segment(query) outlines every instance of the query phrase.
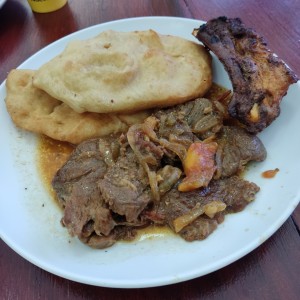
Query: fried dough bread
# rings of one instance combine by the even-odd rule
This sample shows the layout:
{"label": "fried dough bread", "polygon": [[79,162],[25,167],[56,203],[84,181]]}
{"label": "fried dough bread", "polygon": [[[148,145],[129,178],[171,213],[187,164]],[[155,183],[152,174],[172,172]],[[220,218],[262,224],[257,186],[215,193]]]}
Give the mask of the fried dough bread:
{"label": "fried dough bread", "polygon": [[74,144],[78,144],[87,139],[95,137],[100,137],[115,133],[126,131],[129,126],[133,124],[142,122],[150,113],[145,111],[133,114],[116,114],[78,113],[73,110],[66,104],[52,97],[45,92],[33,86],[31,81],[36,71],[30,70],[23,70],[15,69],[10,72],[6,81],[6,91],[7,89],[6,103],[7,109],[13,121],[19,127],[34,132],[44,134],[54,139],[62,141],[67,141]]}
{"label": "fried dough bread", "polygon": [[70,42],[62,53],[44,65],[34,74],[33,81],[34,86],[43,90],[53,97],[65,103],[78,113],[87,111],[101,113],[131,112],[156,107],[172,106],[204,95],[211,85],[212,79],[211,56],[203,46],[179,37],[159,34],[152,30],[144,31],[120,32],[108,30],[91,39]]}

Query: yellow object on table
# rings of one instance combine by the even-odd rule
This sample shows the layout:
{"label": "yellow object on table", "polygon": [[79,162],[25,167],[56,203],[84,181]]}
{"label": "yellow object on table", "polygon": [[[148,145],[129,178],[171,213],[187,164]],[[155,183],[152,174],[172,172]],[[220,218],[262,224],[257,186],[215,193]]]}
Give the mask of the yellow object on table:
{"label": "yellow object on table", "polygon": [[28,2],[31,8],[34,12],[43,13],[51,12],[59,9],[64,6],[67,2],[67,0],[28,0]]}

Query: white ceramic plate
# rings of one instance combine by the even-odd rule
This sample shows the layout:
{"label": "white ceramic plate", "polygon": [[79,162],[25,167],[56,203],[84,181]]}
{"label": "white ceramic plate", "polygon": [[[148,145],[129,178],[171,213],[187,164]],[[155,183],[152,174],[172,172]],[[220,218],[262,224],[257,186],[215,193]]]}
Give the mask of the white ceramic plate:
{"label": "white ceramic plate", "polygon": [[[201,276],[232,263],[260,245],[278,229],[297,206],[299,199],[300,141],[298,135],[300,128],[300,108],[299,104],[300,84],[294,84],[290,89],[282,104],[282,112],[279,118],[260,135],[268,151],[268,158],[263,163],[255,164],[246,175],[248,179],[258,184],[261,188],[256,200],[240,213],[227,216],[224,222],[207,240],[189,243],[170,235],[142,239],[129,243],[118,243],[114,246],[105,250],[94,250],[69,237],[67,231],[60,224],[62,213],[54,203],[42,184],[36,165],[36,145],[37,139],[35,135],[15,128],[5,108],[5,82],[0,87],[0,138],[1,142],[0,153],[1,160],[0,175],[0,236],[12,249],[32,263],[50,272],[68,279],[98,286],[127,288],[157,286],[175,283]],[[27,68],[36,69],[63,50],[69,40],[93,37],[100,32],[109,29],[125,31],[153,29],[163,34],[171,34],[194,40],[191,31],[203,23],[195,20],[163,17],[150,17],[146,18],[126,19],[94,26],[72,34],[46,47],[24,62],[19,68]],[[215,81],[230,88],[228,77],[219,61],[214,57],[213,64]],[[260,174],[265,170],[279,168],[280,172],[272,179],[263,179]]]}

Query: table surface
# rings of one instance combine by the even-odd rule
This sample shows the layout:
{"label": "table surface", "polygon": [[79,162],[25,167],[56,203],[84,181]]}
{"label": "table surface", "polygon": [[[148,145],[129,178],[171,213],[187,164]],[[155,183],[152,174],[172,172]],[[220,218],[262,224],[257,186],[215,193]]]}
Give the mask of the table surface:
{"label": "table surface", "polygon": [[[67,5],[58,11],[46,14],[33,14],[25,0],[7,0],[0,11],[0,82],[4,81],[8,72],[43,47],[64,36],[83,28],[96,24],[118,19],[145,16],[174,16],[204,20],[223,15],[230,17],[240,17],[246,25],[256,28],[267,40],[270,48],[281,57],[300,76],[300,0],[209,0],[94,0],[85,1],[79,0],[69,0]],[[70,281],[51,274],[31,264],[18,255],[0,239],[0,299],[166,299],[299,299],[300,291],[300,241],[299,237],[300,215],[299,205],[293,214],[275,234],[254,251],[232,264],[208,275],[185,282],[162,287],[139,289],[116,289],[91,286]]]}

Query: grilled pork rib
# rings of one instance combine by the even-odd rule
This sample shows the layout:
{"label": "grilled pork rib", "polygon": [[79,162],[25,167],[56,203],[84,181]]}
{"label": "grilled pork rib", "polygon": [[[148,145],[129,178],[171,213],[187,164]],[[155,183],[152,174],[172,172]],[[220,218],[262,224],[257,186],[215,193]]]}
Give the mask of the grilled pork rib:
{"label": "grilled pork rib", "polygon": [[286,64],[268,49],[265,40],[253,30],[245,27],[239,18],[231,19],[224,17],[221,17],[211,20],[193,31],[193,35],[217,56],[223,64],[228,73],[233,85],[233,96],[228,108],[229,114],[244,124],[247,130],[254,133],[260,132],[272,122],[280,114],[280,104],[282,97],[286,94],[290,84],[295,83],[298,79],[296,75],[292,72]]}

